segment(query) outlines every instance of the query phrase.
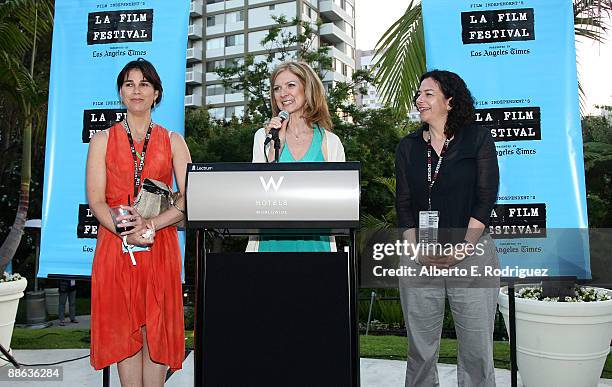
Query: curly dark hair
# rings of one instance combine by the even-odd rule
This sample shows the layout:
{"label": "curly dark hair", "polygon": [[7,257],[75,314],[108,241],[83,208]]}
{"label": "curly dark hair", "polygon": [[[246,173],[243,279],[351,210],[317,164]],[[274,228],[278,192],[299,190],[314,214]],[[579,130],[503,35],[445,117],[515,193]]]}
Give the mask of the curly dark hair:
{"label": "curly dark hair", "polygon": [[[451,98],[450,103],[451,109],[449,112],[444,131],[447,138],[451,138],[463,127],[472,123],[475,115],[474,100],[471,93],[463,79],[455,73],[444,70],[433,70],[423,74],[420,78],[420,82],[428,78],[433,79],[438,84],[446,99]],[[425,130],[429,129],[428,123],[423,123]],[[415,105],[418,94],[412,99]]]}

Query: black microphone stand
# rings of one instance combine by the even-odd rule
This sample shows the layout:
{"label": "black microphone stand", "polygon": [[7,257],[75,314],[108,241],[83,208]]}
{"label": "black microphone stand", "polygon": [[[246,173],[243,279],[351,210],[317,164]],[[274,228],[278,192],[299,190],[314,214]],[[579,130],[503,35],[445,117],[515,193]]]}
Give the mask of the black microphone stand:
{"label": "black microphone stand", "polygon": [[274,140],[274,154],[275,154],[274,158],[274,162],[279,162],[280,154],[280,146],[281,144],[279,136],[279,131],[275,130],[271,131],[272,137],[273,142]]}
{"label": "black microphone stand", "polygon": [[0,344],[0,352],[5,356],[7,361],[11,363],[15,368],[20,368],[20,366],[19,364],[11,354]]}

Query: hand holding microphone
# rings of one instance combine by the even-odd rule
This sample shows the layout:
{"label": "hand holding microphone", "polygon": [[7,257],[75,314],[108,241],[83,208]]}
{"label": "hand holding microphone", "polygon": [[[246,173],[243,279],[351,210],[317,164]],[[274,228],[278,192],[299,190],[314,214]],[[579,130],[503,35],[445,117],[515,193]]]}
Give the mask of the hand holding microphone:
{"label": "hand holding microphone", "polygon": [[284,111],[280,111],[277,117],[273,117],[268,123],[265,128],[266,134],[266,139],[264,143],[264,146],[268,144],[270,141],[278,139],[282,141],[284,138],[286,124],[284,125],[285,121],[289,118],[289,112],[282,110]]}

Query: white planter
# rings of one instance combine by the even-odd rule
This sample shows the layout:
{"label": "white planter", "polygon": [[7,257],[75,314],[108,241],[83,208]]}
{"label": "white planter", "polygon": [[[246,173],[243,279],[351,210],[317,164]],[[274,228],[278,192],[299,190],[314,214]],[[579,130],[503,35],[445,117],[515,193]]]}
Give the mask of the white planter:
{"label": "white planter", "polygon": [[[539,301],[515,297],[517,358],[517,366],[525,387],[596,387],[610,349],[610,341],[612,337],[612,300],[607,301],[575,303]],[[509,331],[509,301],[507,287],[502,287],[499,296],[499,307],[504,319],[507,331]],[[607,292],[612,296],[612,291],[599,289]]]}
{"label": "white planter", "polygon": [[[0,283],[0,344],[9,351],[9,348],[12,336],[19,300],[24,294],[23,292],[27,285],[27,280],[23,278],[17,281],[12,281]],[[7,363],[0,359],[0,367]]]}

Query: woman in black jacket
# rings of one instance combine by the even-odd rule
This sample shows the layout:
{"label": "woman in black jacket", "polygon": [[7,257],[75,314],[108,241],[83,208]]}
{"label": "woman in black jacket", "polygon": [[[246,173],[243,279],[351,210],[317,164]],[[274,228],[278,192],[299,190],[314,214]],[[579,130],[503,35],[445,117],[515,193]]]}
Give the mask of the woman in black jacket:
{"label": "woman in black jacket", "polygon": [[448,298],[454,318],[458,342],[458,358],[457,375],[459,387],[495,386],[492,345],[499,278],[486,275],[499,265],[493,242],[485,231],[497,196],[499,175],[495,145],[489,131],[472,125],[474,114],[474,101],[465,83],[457,74],[447,71],[434,70],[424,74],[414,101],[424,126],[401,140],[396,153],[396,206],[399,226],[408,242],[435,242],[438,250],[423,250],[406,261],[414,268],[417,278],[406,278],[400,282],[400,292],[408,336],[409,347],[407,365],[406,386],[438,386],[438,379],[436,366],[445,308],[445,299]]}

